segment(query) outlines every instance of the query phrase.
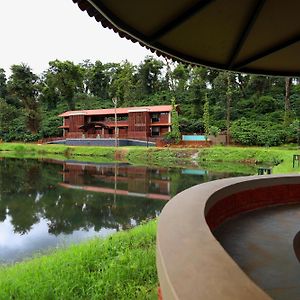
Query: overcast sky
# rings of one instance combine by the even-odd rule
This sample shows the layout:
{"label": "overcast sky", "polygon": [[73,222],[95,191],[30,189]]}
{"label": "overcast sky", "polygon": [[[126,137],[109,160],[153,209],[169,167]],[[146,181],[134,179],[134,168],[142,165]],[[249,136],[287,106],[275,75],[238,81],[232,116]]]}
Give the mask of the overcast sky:
{"label": "overcast sky", "polygon": [[137,65],[146,55],[150,55],[151,52],[137,44],[121,38],[111,30],[103,28],[94,18],[90,18],[86,12],[82,12],[71,0],[0,0],[0,37],[1,41],[0,52],[0,68],[4,68],[9,76],[9,69],[12,64],[26,63],[38,74],[47,69],[49,61],[57,59],[62,60],[70,60],[77,63],[89,58],[92,62],[99,59],[103,62],[119,62],[126,59]]}

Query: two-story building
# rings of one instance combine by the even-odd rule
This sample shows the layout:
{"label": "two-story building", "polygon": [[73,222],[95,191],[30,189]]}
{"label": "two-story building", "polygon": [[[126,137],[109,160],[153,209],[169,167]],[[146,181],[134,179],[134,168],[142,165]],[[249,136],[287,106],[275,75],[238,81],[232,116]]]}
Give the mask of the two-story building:
{"label": "two-story building", "polygon": [[102,109],[88,110],[68,111],[61,114],[58,116],[63,117],[63,125],[59,127],[63,129],[63,136],[66,138],[113,138],[115,137],[127,139],[139,139],[144,140],[150,138],[159,138],[171,130],[171,117],[172,105],[161,105],[159,106],[151,106]]}

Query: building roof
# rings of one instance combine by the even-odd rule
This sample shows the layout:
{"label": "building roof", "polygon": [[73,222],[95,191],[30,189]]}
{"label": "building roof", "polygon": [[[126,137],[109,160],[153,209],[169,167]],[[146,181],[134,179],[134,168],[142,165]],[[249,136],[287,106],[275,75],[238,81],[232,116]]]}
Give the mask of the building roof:
{"label": "building roof", "polygon": [[[128,112],[140,111],[159,112],[168,112],[172,111],[172,105],[160,105],[158,106],[149,106],[135,107],[117,108],[116,111],[117,114],[128,114]],[[115,114],[115,110],[114,108],[110,108],[108,109],[103,109],[87,110],[67,111],[59,115],[61,117],[66,117],[76,115],[85,115],[89,116],[96,115],[113,115]]]}
{"label": "building roof", "polygon": [[299,19],[300,1],[292,0],[281,1],[249,0],[163,0],[142,1],[138,0],[123,1],[109,0],[72,0],[84,11],[93,17],[105,27],[112,29],[121,36],[138,43],[156,53],[176,60],[223,69],[262,74],[292,76],[299,76],[300,68],[299,52],[300,48],[300,24]]}

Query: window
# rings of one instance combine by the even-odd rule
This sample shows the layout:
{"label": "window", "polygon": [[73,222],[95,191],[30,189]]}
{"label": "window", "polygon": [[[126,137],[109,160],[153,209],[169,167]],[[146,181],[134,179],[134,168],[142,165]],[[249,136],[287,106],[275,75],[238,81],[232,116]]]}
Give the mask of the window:
{"label": "window", "polygon": [[153,113],[151,119],[152,117],[152,122],[159,122],[160,120],[160,114],[158,113]]}
{"label": "window", "polygon": [[159,136],[160,134],[160,128],[158,127],[152,127],[152,136]]}

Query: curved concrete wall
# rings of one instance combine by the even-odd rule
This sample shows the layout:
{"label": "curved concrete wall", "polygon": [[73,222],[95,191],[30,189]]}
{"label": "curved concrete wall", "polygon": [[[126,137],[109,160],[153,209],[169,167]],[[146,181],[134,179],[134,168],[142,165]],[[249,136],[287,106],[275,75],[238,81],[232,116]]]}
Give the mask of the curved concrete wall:
{"label": "curved concrete wall", "polygon": [[300,202],[300,175],[273,176],[252,176],[231,178],[213,181],[195,186],[175,196],[164,208],[159,218],[157,238],[157,266],[163,300],[176,299],[203,299],[207,300],[226,299],[230,300],[239,299],[245,300],[249,299],[271,299],[268,295],[253,283],[225,251],[213,235],[211,231],[227,219],[239,213],[268,206],[296,203]]}

